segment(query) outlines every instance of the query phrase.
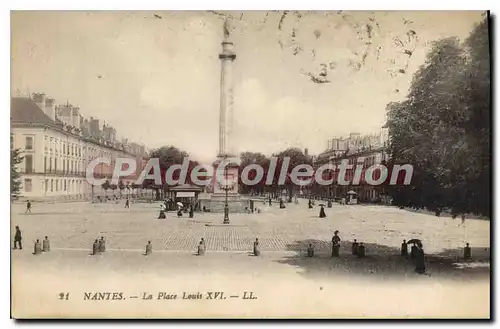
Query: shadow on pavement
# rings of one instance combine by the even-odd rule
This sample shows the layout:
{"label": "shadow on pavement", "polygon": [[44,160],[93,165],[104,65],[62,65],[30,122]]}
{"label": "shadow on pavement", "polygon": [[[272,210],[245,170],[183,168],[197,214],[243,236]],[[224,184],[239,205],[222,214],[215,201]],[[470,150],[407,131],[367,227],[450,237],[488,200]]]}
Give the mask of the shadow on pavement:
{"label": "shadow on pavement", "polygon": [[[331,243],[322,240],[308,239],[300,240],[286,246],[287,250],[297,252],[296,255],[283,257],[275,262],[300,268],[302,275],[310,278],[325,277],[333,278],[338,275],[366,277],[366,278],[393,279],[409,278],[420,276],[414,272],[415,268],[413,261],[400,256],[401,249],[373,243],[364,243],[366,250],[366,257],[361,259],[351,254],[351,247],[352,241],[342,241],[340,249],[340,258],[331,258]],[[473,279],[489,279],[490,267],[484,264],[480,266],[467,266],[480,262],[489,263],[489,248],[472,248],[472,261],[468,262],[463,261],[463,249],[449,249],[437,254],[426,254],[426,263],[427,275],[445,278],[452,278],[468,280]],[[310,243],[316,248],[314,257],[306,257],[306,250]]]}

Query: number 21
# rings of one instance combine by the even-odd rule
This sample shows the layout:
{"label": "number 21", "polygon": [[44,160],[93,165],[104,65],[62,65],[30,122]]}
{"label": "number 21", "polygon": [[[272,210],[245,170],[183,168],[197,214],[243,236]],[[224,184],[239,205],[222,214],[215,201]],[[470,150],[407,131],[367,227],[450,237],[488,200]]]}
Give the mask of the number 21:
{"label": "number 21", "polygon": [[59,299],[62,300],[68,300],[69,298],[69,293],[60,293],[59,295]]}

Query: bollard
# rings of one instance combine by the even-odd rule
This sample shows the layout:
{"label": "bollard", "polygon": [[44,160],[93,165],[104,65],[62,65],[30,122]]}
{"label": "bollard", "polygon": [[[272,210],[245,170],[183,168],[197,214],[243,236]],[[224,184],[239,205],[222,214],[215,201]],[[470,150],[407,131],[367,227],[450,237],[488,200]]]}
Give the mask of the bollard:
{"label": "bollard", "polygon": [[358,244],[356,239],[354,239],[354,242],[352,244],[352,255],[357,255],[358,253],[358,248],[359,244]]}
{"label": "bollard", "polygon": [[365,251],[366,253],[365,247],[363,243],[360,243],[358,247],[358,258],[364,258],[365,256]]}
{"label": "bollard", "polygon": [[148,245],[147,243],[145,250],[145,255],[150,255],[152,252],[152,246],[151,241],[148,241]]}
{"label": "bollard", "polygon": [[314,257],[314,248],[311,243],[310,245],[309,243],[309,247],[307,249],[307,257]]}
{"label": "bollard", "polygon": [[42,252],[42,248],[39,240],[38,238],[34,244],[34,255],[40,255]]}
{"label": "bollard", "polygon": [[98,239],[96,239],[92,246],[92,255],[94,255],[98,254],[99,250],[99,244]]}
{"label": "bollard", "polygon": [[100,253],[104,253],[106,251],[106,247],[104,237],[101,237],[100,241],[99,239],[99,251]]}
{"label": "bollard", "polygon": [[44,238],[42,245],[43,249],[43,252],[49,252],[50,250],[50,243],[47,236],[45,236],[45,240]]}
{"label": "bollard", "polygon": [[467,244],[466,242],[466,247],[464,247],[464,259],[466,260],[470,260],[471,258],[471,249],[468,242]]}
{"label": "bollard", "polygon": [[255,256],[259,256],[260,255],[260,251],[258,238],[256,238],[255,242],[254,240],[253,248],[253,252]]}
{"label": "bollard", "polygon": [[198,250],[197,255],[200,256],[204,255],[205,253],[205,246],[203,242],[204,241],[200,241],[199,245],[198,246]]}
{"label": "bollard", "polygon": [[332,252],[331,257],[339,257],[339,246],[340,248],[339,244],[333,244],[332,247]]}
{"label": "bollard", "polygon": [[403,243],[401,245],[401,256],[404,257],[408,257],[408,246],[405,239],[404,241],[403,239]]}

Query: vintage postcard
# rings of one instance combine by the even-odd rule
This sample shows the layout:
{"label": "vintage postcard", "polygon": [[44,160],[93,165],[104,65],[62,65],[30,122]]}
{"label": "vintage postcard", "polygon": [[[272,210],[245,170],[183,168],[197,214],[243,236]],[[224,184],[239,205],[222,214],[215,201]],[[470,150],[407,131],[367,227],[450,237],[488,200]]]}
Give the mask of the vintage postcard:
{"label": "vintage postcard", "polygon": [[11,317],[18,319],[49,318],[162,318],[332,318],[490,318],[491,118],[489,13],[482,11],[204,11],[11,11]]}

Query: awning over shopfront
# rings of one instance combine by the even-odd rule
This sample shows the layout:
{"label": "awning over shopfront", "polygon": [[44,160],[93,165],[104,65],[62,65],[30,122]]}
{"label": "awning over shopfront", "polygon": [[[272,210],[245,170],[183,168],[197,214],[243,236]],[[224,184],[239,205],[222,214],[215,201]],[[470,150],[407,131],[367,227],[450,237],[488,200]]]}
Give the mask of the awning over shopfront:
{"label": "awning over shopfront", "polygon": [[180,198],[185,197],[195,197],[195,192],[176,192],[176,197]]}

